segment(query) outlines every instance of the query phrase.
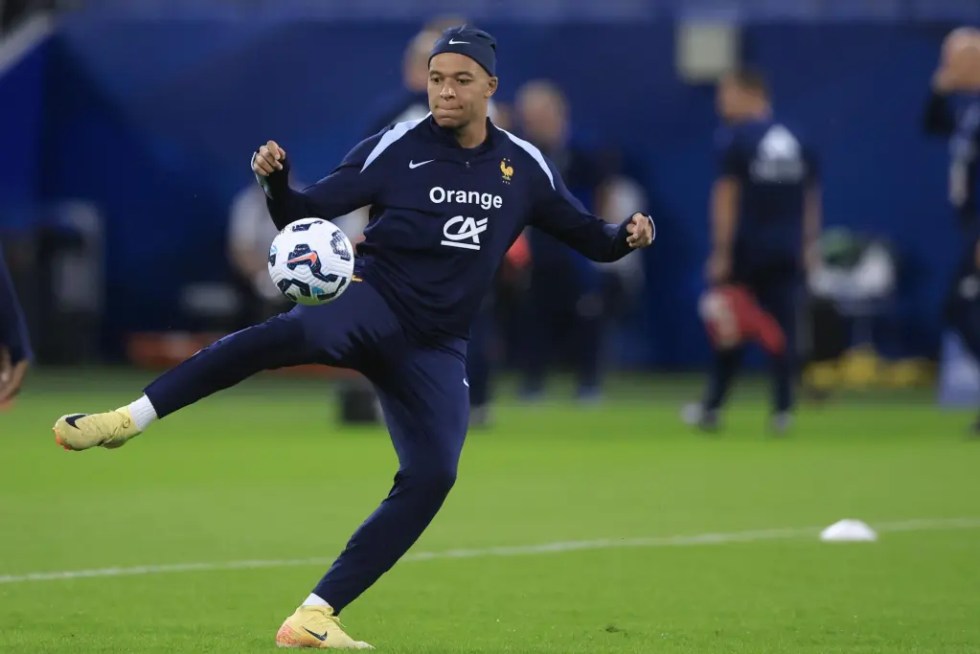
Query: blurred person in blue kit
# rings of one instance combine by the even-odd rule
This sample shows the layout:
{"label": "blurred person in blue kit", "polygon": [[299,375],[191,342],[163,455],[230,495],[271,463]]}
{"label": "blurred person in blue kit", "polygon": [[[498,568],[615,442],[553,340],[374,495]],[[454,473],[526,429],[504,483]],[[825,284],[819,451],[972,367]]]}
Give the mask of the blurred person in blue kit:
{"label": "blurred person in blue kit", "polygon": [[[547,370],[560,348],[572,352],[577,380],[576,395],[582,401],[598,400],[601,392],[600,377],[601,335],[603,314],[602,275],[592,262],[547,234],[531,231],[528,235],[531,259],[524,332],[522,397],[536,400],[543,394]],[[597,204],[605,177],[604,168],[594,153],[572,142],[568,100],[559,87],[550,81],[534,80],[523,85],[516,94],[515,120],[522,136],[537,147],[554,162],[572,194],[587,207],[593,208],[598,216],[606,215]]]}
{"label": "blurred person in blue kit", "polygon": [[253,183],[234,196],[229,213],[227,236],[228,258],[232,265],[235,285],[240,297],[240,307],[236,329],[265,319],[290,308],[291,304],[278,290],[268,273],[268,262],[270,246],[278,231],[275,225],[269,220],[264,191]]}
{"label": "blurred person in blue kit", "polygon": [[32,354],[25,318],[0,248],[0,411],[9,408],[20,390],[31,360]]}
{"label": "blurred person in blue kit", "polygon": [[[976,362],[980,362],[980,227],[975,225],[969,229],[970,234],[960,256],[953,283],[948,293],[945,308],[945,317],[947,322],[961,339],[964,346]],[[975,438],[980,438],[980,416],[972,424],[971,435]]]}
{"label": "blurred person in blue kit", "polygon": [[401,71],[402,83],[401,87],[386,95],[376,104],[372,112],[367,131],[369,135],[375,134],[392,124],[424,118],[429,112],[427,94],[428,72],[428,57],[432,47],[444,29],[454,25],[464,24],[466,21],[459,17],[447,17],[434,18],[424,25],[412,38],[407,45],[403,54]]}
{"label": "blurred person in blue kit", "polygon": [[[963,242],[956,271],[947,295],[945,306],[945,320],[959,336],[966,349],[976,361],[980,361],[980,223],[977,204],[978,170],[978,149],[980,145],[980,30],[970,27],[961,27],[950,33],[943,42],[940,64],[932,80],[932,91],[925,107],[923,125],[926,133],[948,138],[951,159],[949,174],[949,199],[962,230]],[[973,437],[980,437],[980,417],[972,427]]]}
{"label": "blurred person in blue kit", "polygon": [[[371,136],[395,123],[418,120],[425,117],[429,112],[427,94],[428,72],[428,57],[432,47],[444,30],[452,26],[466,24],[466,20],[460,16],[449,15],[434,17],[424,24],[420,30],[408,43],[403,54],[401,75],[402,79],[402,87],[386,95],[373,107],[366,136]],[[509,111],[506,106],[492,99],[489,104],[489,116],[498,126],[509,130]]]}
{"label": "blurred person in blue kit", "polygon": [[949,139],[950,160],[948,188],[948,199],[962,227],[968,231],[978,220],[977,198],[978,182],[978,148],[980,144],[980,29],[966,27],[955,30],[945,39],[942,48],[940,65],[933,77],[931,91],[923,114],[923,127],[927,134]]}
{"label": "blurred person in blue kit", "polygon": [[718,172],[711,194],[711,253],[707,263],[708,290],[702,298],[700,309],[715,350],[709,381],[702,402],[686,406],[682,415],[687,423],[708,430],[718,427],[720,411],[742,360],[745,342],[757,340],[770,354],[773,387],[772,428],[780,434],[789,426],[793,401],[797,302],[801,293],[804,270],[815,265],[821,218],[821,204],[817,165],[814,154],[802,136],[774,118],[767,81],[759,71],[744,69],[723,76],[717,87],[717,111],[724,122],[716,141]]}

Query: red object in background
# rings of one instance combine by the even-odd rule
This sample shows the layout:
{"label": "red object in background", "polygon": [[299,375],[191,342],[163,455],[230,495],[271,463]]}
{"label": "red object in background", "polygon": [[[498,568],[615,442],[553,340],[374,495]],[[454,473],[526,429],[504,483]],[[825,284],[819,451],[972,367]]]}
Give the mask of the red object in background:
{"label": "red object in background", "polygon": [[733,284],[727,284],[710,289],[703,294],[699,302],[699,314],[704,322],[713,346],[717,349],[728,349],[736,347],[746,342],[758,342],[769,354],[778,355],[784,352],[786,345],[784,333],[774,318],[766,311],[760,307],[753,294],[744,286]]}
{"label": "red object in background", "polygon": [[505,255],[505,263],[511,268],[519,271],[527,268],[531,262],[531,256],[530,245],[527,238],[524,233],[521,233],[511,246]]}

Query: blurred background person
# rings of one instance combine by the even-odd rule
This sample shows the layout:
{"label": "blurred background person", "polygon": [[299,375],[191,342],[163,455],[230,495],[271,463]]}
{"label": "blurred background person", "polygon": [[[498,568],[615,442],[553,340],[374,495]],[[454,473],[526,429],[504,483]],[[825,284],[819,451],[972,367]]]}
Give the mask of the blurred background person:
{"label": "blurred background person", "polygon": [[[939,65],[932,79],[932,89],[924,111],[923,126],[927,134],[948,138],[950,158],[948,186],[948,199],[955,212],[963,238],[959,260],[947,294],[944,316],[946,323],[959,338],[960,342],[975,364],[980,361],[980,235],[977,204],[978,168],[978,149],[980,145],[980,30],[973,27],[961,27],[952,31],[943,41]],[[958,357],[949,356],[958,351],[948,346],[941,365],[950,367]],[[973,425],[973,436],[980,436],[980,418]]]}
{"label": "blurred background person", "polygon": [[291,304],[280,292],[271,279],[268,272],[268,263],[270,246],[278,231],[269,217],[264,191],[253,182],[235,196],[230,209],[227,236],[228,259],[231,263],[236,288],[240,294],[239,315],[236,320],[238,329],[263,320],[290,308]]}
{"label": "blurred background person", "polygon": [[[600,342],[603,311],[600,273],[593,263],[548,235],[532,230],[528,235],[531,263],[528,289],[526,293],[521,394],[527,400],[538,400],[544,392],[547,371],[561,353],[569,353],[576,375],[576,396],[583,401],[597,400],[600,396]],[[597,215],[607,214],[595,207],[599,189],[605,180],[605,174],[595,153],[572,142],[569,105],[565,95],[557,85],[547,80],[532,80],[518,88],[515,103],[515,121],[521,135],[536,146],[555,163],[570,192]]]}
{"label": "blurred background person", "polygon": [[978,150],[980,146],[980,30],[970,27],[962,27],[951,32],[943,42],[939,66],[932,79],[932,90],[924,110],[923,125],[927,134],[948,138],[950,157],[948,188],[948,197],[963,229],[969,229],[977,220]]}
{"label": "blurred background person", "polygon": [[8,408],[19,391],[27,372],[32,353],[24,315],[0,248],[0,410]]}
{"label": "blurred background person", "polygon": [[[770,315],[783,334],[770,348],[773,385],[773,428],[782,433],[788,426],[792,407],[797,303],[805,268],[815,258],[821,218],[818,172],[812,151],[803,138],[774,118],[767,81],[760,71],[744,69],[723,76],[717,87],[717,111],[725,124],[719,132],[717,143],[718,176],[712,189],[711,206],[712,251],[706,265],[708,282],[713,289],[736,288],[738,294],[730,305],[733,314],[722,317],[729,320],[750,313],[766,325]],[[716,341],[710,379],[702,402],[685,407],[684,420],[707,430],[718,426],[718,415],[739,366],[744,349],[736,337],[733,342]]]}
{"label": "blurred background person", "polygon": [[[955,277],[947,299],[945,316],[948,324],[958,336],[966,350],[973,358],[974,362],[980,362],[980,229],[974,228],[960,258]],[[975,438],[980,438],[980,416],[972,424],[971,435]]]}
{"label": "blurred background person", "polygon": [[428,60],[433,45],[444,30],[450,27],[468,23],[464,18],[457,16],[440,16],[430,20],[414,35],[405,48],[402,58],[401,78],[402,82],[401,87],[384,95],[378,106],[374,111],[367,131],[369,135],[375,134],[391,124],[421,119],[429,113],[427,93],[428,75]]}
{"label": "blurred background person", "polygon": [[521,234],[507,252],[501,264],[493,287],[484,299],[478,312],[473,321],[467,352],[467,380],[470,390],[470,427],[488,427],[491,423],[491,405],[494,398],[494,379],[501,366],[507,348],[514,345],[508,342],[508,325],[516,313],[519,321],[523,294],[526,290],[527,278],[530,265],[530,251],[527,235]]}
{"label": "blurred background person", "polygon": [[[401,87],[385,95],[373,110],[366,135],[375,134],[391,124],[421,119],[429,113],[427,92],[428,76],[428,59],[433,45],[446,28],[469,23],[464,17],[453,15],[441,15],[428,20],[408,43],[402,56]],[[509,128],[509,111],[497,101],[491,101],[489,116],[494,123],[505,129]]]}

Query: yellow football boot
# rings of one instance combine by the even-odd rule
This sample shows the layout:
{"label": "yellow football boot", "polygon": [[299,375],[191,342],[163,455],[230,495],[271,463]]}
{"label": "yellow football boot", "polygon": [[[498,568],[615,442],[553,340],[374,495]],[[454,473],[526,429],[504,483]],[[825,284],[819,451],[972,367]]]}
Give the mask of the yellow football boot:
{"label": "yellow football boot", "polygon": [[330,606],[314,605],[306,605],[298,608],[282,625],[276,635],[276,646],[281,647],[295,648],[374,649],[367,642],[356,641],[346,634],[333,610]]}
{"label": "yellow football boot", "polygon": [[127,406],[114,411],[94,414],[69,414],[58,419],[53,428],[56,442],[66,450],[83,450],[98,446],[111,449],[124,445],[127,441],[141,433],[137,428]]}

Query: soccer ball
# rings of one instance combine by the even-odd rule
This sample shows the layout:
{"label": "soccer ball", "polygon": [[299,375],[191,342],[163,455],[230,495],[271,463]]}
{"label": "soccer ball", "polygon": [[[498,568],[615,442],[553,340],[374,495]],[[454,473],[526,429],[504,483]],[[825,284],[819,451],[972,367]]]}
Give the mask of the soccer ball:
{"label": "soccer ball", "polygon": [[271,246],[268,261],[268,270],[273,281],[282,293],[293,302],[310,306],[328,303],[339,297],[349,285],[353,276],[354,262],[353,248],[345,234],[331,222],[316,218],[305,218],[288,224],[275,238]]}

